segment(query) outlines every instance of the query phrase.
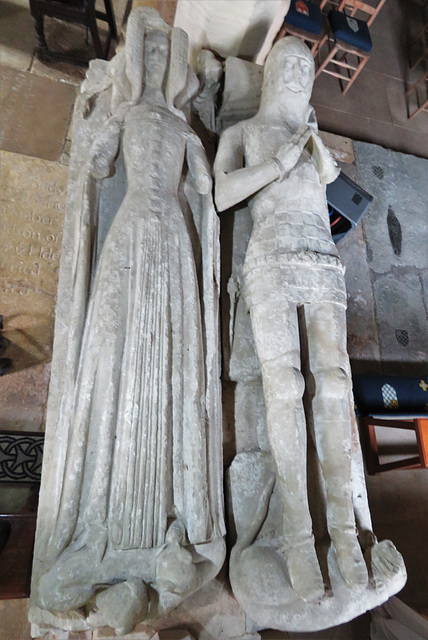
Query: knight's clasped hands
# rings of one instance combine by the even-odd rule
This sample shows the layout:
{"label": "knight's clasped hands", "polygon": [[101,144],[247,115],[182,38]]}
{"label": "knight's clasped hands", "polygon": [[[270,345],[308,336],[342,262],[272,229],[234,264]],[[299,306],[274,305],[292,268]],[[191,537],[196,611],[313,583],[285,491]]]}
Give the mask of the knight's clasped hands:
{"label": "knight's clasped hands", "polygon": [[312,131],[309,127],[305,126],[299,129],[290,139],[288,142],[281,146],[276,154],[273,158],[278,174],[278,179],[282,179],[297,163],[302,153],[304,148],[312,134]]}

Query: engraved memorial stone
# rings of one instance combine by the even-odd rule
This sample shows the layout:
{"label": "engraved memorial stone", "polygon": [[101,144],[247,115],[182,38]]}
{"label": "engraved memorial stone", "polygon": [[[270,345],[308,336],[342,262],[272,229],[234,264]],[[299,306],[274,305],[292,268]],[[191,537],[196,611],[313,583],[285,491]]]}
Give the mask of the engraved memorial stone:
{"label": "engraved memorial stone", "polygon": [[0,422],[3,429],[39,431],[43,428],[44,414],[48,391],[50,363],[52,349],[54,313],[58,280],[58,271],[61,249],[67,179],[67,169],[55,163],[14,153],[0,151],[0,190],[2,195],[0,227],[1,242],[0,273],[0,312],[3,316],[3,337],[9,341],[6,355],[14,365],[0,380]]}

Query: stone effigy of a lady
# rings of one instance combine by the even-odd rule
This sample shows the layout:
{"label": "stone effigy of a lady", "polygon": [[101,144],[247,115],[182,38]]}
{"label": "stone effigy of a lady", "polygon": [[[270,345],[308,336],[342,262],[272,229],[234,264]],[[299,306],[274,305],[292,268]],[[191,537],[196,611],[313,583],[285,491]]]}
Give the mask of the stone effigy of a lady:
{"label": "stone effigy of a lady", "polygon": [[201,143],[187,123],[183,110],[197,82],[187,63],[187,35],[166,25],[154,10],[138,8],[129,17],[125,47],[108,63],[95,61],[83,86],[74,119],[74,136],[70,172],[69,214],[65,227],[47,427],[47,437],[34,564],[30,617],[35,622],[78,629],[108,624],[124,632],[140,619],[153,620],[213,578],[224,561],[224,541],[218,336],[217,332],[218,226],[212,203],[210,170]]}
{"label": "stone effigy of a lady", "polygon": [[[368,509],[364,505],[364,524],[359,540],[354,512],[355,504],[367,502],[364,480],[357,482],[353,456],[353,403],[351,374],[346,345],[346,294],[343,267],[331,236],[326,199],[326,184],[334,180],[339,172],[317,132],[315,117],[309,103],[314,77],[314,63],[308,47],[295,37],[284,38],[274,46],[266,62],[259,112],[254,117],[227,128],[222,134],[215,163],[216,203],[220,212],[247,199],[253,227],[242,271],[243,288],[262,377],[269,454],[255,450],[237,456],[231,468],[231,492],[238,539],[231,556],[230,573],[234,593],[248,614],[260,624],[284,630],[309,631],[339,624],[386,600],[405,583],[403,560],[390,542],[375,544]],[[320,469],[317,517],[322,510],[331,547],[322,572],[316,550],[308,493],[309,481],[307,470],[315,477]],[[259,485],[260,493],[253,496],[252,503],[258,504],[252,524],[248,515],[250,484]],[[316,465],[308,464],[307,433],[314,442]],[[364,550],[373,556],[368,571],[377,578],[370,584]],[[333,591],[333,597],[325,596],[325,579]]]}

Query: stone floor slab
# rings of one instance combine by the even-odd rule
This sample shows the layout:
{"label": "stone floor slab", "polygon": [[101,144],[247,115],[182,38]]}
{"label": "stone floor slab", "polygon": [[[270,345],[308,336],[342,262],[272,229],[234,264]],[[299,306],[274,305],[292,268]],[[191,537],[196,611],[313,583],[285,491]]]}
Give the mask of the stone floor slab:
{"label": "stone floor slab", "polygon": [[28,599],[20,599],[18,600],[8,600],[0,601],[0,618],[1,622],[0,627],[2,640],[31,640],[30,629],[30,624],[28,621]]}
{"label": "stone floor slab", "polygon": [[[47,17],[45,21],[45,35],[49,51],[82,61],[88,61],[96,57],[92,40],[90,34],[86,42],[86,30],[83,24],[70,23]],[[84,65],[75,64],[59,60],[41,61],[35,56],[30,70],[32,74],[63,82],[79,85],[85,77],[86,69]],[[105,46],[107,35],[106,23],[98,22],[102,46]]]}
{"label": "stone floor slab", "polygon": [[394,272],[378,276],[374,282],[374,292],[376,312],[379,329],[381,359],[385,362],[428,363],[428,321],[423,299],[423,294],[420,279],[417,271],[405,272],[401,270],[394,270]]}
{"label": "stone floor slab", "polygon": [[0,69],[0,149],[52,161],[58,160],[61,154],[74,100],[76,95],[76,87],[63,82],[57,82],[25,72],[18,72],[3,65]]}
{"label": "stone floor slab", "polygon": [[428,503],[426,499],[428,488],[428,474],[423,470],[398,470],[375,476],[367,476],[367,483],[374,529],[379,539],[390,538],[403,555],[408,573],[408,581],[398,597],[411,607],[419,610],[427,608],[426,594],[428,589],[428,554],[420,552],[426,548],[426,528],[422,523],[428,522]]}
{"label": "stone floor slab", "polygon": [[319,131],[320,136],[324,143],[328,148],[336,161],[348,164],[351,164],[355,162],[355,158],[352,141],[350,138],[345,137],[322,131]]}
{"label": "stone floor slab", "polygon": [[0,64],[24,71],[28,71],[30,67],[35,48],[35,38],[33,25],[29,8],[28,0],[3,0],[0,4]]}
{"label": "stone floor slab", "polygon": [[[392,266],[407,267],[414,267],[422,269],[428,268],[428,239],[427,192],[428,160],[389,151],[376,146],[356,142],[355,150],[359,184],[375,198],[364,218],[364,226],[368,248],[370,267],[375,273],[386,273]],[[395,252],[391,238],[391,234],[401,234],[401,251],[396,245]]]}
{"label": "stone floor slab", "polygon": [[422,284],[423,296],[424,305],[428,315],[428,268],[427,270],[420,274]]}
{"label": "stone floor slab", "polygon": [[[377,121],[368,117],[363,117],[346,113],[337,108],[341,104],[333,103],[330,107],[315,106],[319,125],[323,130],[349,137],[357,141],[374,143],[402,153],[415,154],[423,158],[428,157],[428,134],[414,129],[386,122]],[[419,117],[428,117],[426,113],[421,113]],[[374,86],[371,90],[375,90]]]}
{"label": "stone floor slab", "polygon": [[409,107],[413,111],[417,107],[416,102],[412,108],[413,99],[409,98],[409,105],[405,95],[407,88],[411,85],[395,78],[386,78],[385,83],[385,87],[392,121],[395,125],[423,133],[427,132],[428,119],[426,113],[421,113],[420,117],[416,117],[412,120],[408,120]]}
{"label": "stone floor slab", "polygon": [[[340,83],[337,78],[327,74],[321,74],[315,82],[311,100],[311,104],[317,109],[318,106],[336,109],[351,116],[366,117],[376,121],[391,122],[385,88],[386,75],[373,71],[364,71],[355,82],[360,86],[355,86],[356,91],[351,90],[343,96]],[[375,85],[377,90],[372,90]],[[361,100],[363,94],[365,99]]]}

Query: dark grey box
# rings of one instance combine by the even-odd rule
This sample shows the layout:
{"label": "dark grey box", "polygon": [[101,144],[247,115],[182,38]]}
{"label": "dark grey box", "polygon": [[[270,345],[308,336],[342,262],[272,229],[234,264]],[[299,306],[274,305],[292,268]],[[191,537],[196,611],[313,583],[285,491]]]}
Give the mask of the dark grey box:
{"label": "dark grey box", "polygon": [[352,228],[356,227],[373,200],[373,197],[347,176],[342,171],[334,182],[327,185],[327,200],[330,212],[330,221],[333,238],[336,243],[347,234]]}

